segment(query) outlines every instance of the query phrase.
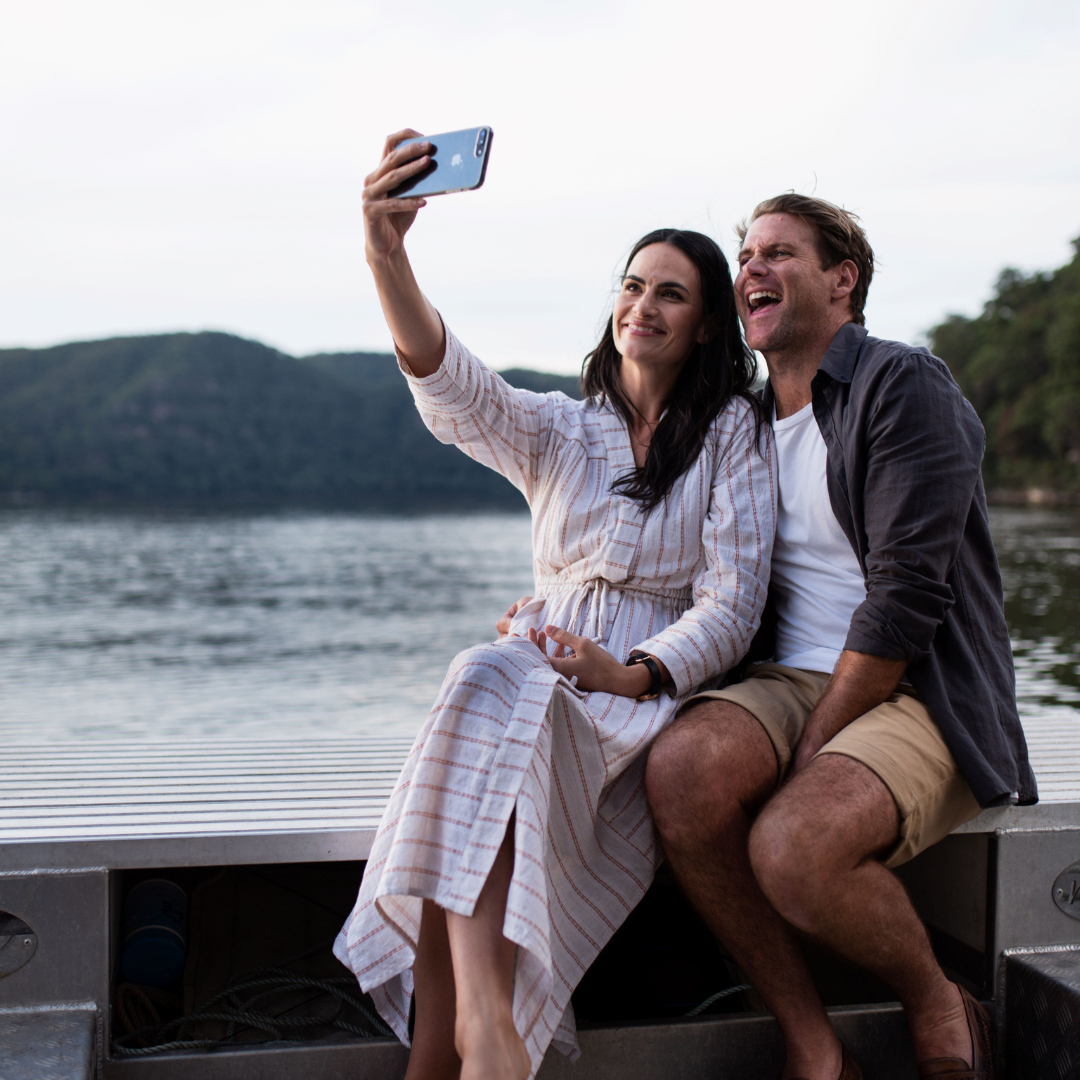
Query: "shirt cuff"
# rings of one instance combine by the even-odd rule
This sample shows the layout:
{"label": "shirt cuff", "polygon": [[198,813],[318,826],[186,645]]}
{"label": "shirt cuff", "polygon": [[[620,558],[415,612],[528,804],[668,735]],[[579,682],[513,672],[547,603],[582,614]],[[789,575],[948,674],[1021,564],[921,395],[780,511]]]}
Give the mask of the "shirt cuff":
{"label": "shirt cuff", "polygon": [[660,637],[655,637],[635,646],[635,650],[651,655],[663,664],[671,677],[672,682],[663,686],[661,690],[671,692],[680,697],[689,693],[694,687],[693,675],[684,657]]}

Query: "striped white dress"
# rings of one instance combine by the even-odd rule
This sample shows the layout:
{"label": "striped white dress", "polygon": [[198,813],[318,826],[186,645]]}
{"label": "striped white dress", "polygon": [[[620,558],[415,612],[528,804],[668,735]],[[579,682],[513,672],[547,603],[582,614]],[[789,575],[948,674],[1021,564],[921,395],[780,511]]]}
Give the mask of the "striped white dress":
{"label": "striped white dress", "polygon": [[[448,331],[445,359],[437,373],[424,379],[407,376],[419,410],[433,433],[508,477],[526,496],[532,512],[536,598],[515,616],[509,638],[469,649],[456,657],[402,772],[377,834],[356,904],[334,948],[405,1043],[423,898],[470,916],[515,808],[514,865],[503,934],[518,945],[513,1014],[536,1071],[550,1042],[577,1055],[571,993],[598,953],[644,894],[660,861],[643,790],[644,752],[687,696],[740,661],[757,629],[768,583],[776,504],[776,478],[768,427],[755,445],[752,412],[744,401],[734,400],[719,416],[704,450],[661,505],[645,516],[631,499],[610,494],[611,481],[635,465],[625,422],[610,407],[513,389],[468,352]],[[578,690],[553,670],[526,633],[550,623],[598,640],[622,662],[637,647],[663,660],[675,684],[652,702]]]}

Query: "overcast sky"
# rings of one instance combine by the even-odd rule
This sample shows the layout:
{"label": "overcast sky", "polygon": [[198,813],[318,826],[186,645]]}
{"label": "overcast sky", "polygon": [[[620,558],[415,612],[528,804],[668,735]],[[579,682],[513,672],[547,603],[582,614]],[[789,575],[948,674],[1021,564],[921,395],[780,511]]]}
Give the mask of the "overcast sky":
{"label": "overcast sky", "polygon": [[734,254],[733,224],[762,198],[790,188],[835,200],[862,215],[880,262],[868,304],[868,325],[879,336],[915,339],[948,312],[977,313],[1003,265],[1051,269],[1067,259],[1080,228],[1080,5],[1073,0],[850,0],[753,3],[545,0],[535,3],[320,0],[136,0],[6,0],[0,39],[0,345],[35,345],[121,334],[220,328],[297,353],[389,346],[363,256],[359,192],[387,133],[408,125],[430,133],[487,123],[496,131],[486,184],[480,191],[431,200],[409,238],[420,283],[466,343],[493,365],[577,370],[598,329],[621,261],[637,235],[663,224],[702,229]]}

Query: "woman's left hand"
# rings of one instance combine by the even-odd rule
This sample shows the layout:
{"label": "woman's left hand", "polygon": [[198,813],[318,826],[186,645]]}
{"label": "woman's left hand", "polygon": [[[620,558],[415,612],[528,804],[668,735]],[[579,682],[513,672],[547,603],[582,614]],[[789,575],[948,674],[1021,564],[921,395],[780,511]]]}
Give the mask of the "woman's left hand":
{"label": "woman's left hand", "polygon": [[[578,688],[586,692],[602,692],[635,698],[647,692],[651,684],[651,674],[644,665],[625,666],[600,645],[588,638],[572,634],[549,624],[542,632],[529,628],[529,639],[545,654],[556,671],[568,679],[576,678]],[[549,657],[548,640],[556,646]]]}

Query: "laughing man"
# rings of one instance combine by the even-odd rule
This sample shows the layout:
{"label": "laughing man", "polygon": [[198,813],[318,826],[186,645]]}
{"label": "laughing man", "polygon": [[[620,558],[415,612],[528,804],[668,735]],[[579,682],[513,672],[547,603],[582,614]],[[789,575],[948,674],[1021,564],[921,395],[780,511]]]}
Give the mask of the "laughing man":
{"label": "laughing man", "polygon": [[646,784],[664,850],[683,889],[778,1019],[788,1047],[784,1080],[856,1080],[862,1072],[837,1040],[804,961],[797,936],[806,934],[889,983],[906,1009],[922,1080],[988,1080],[992,1075],[989,1017],[965,990],[947,980],[932,952],[928,936],[893,870],[977,814],[981,807],[1036,802],[1036,787],[1015,705],[1014,673],[980,470],[984,441],[982,426],[942,362],[923,349],[868,337],[862,314],[873,270],[873,252],[855,216],[822,200],[787,194],[759,204],[741,237],[736,295],[747,342],[766,356],[770,378],[763,394],[779,461],[779,508],[769,597],[776,617],[755,642],[755,653],[773,662],[751,664],[741,682],[696,696],[652,748]]}

